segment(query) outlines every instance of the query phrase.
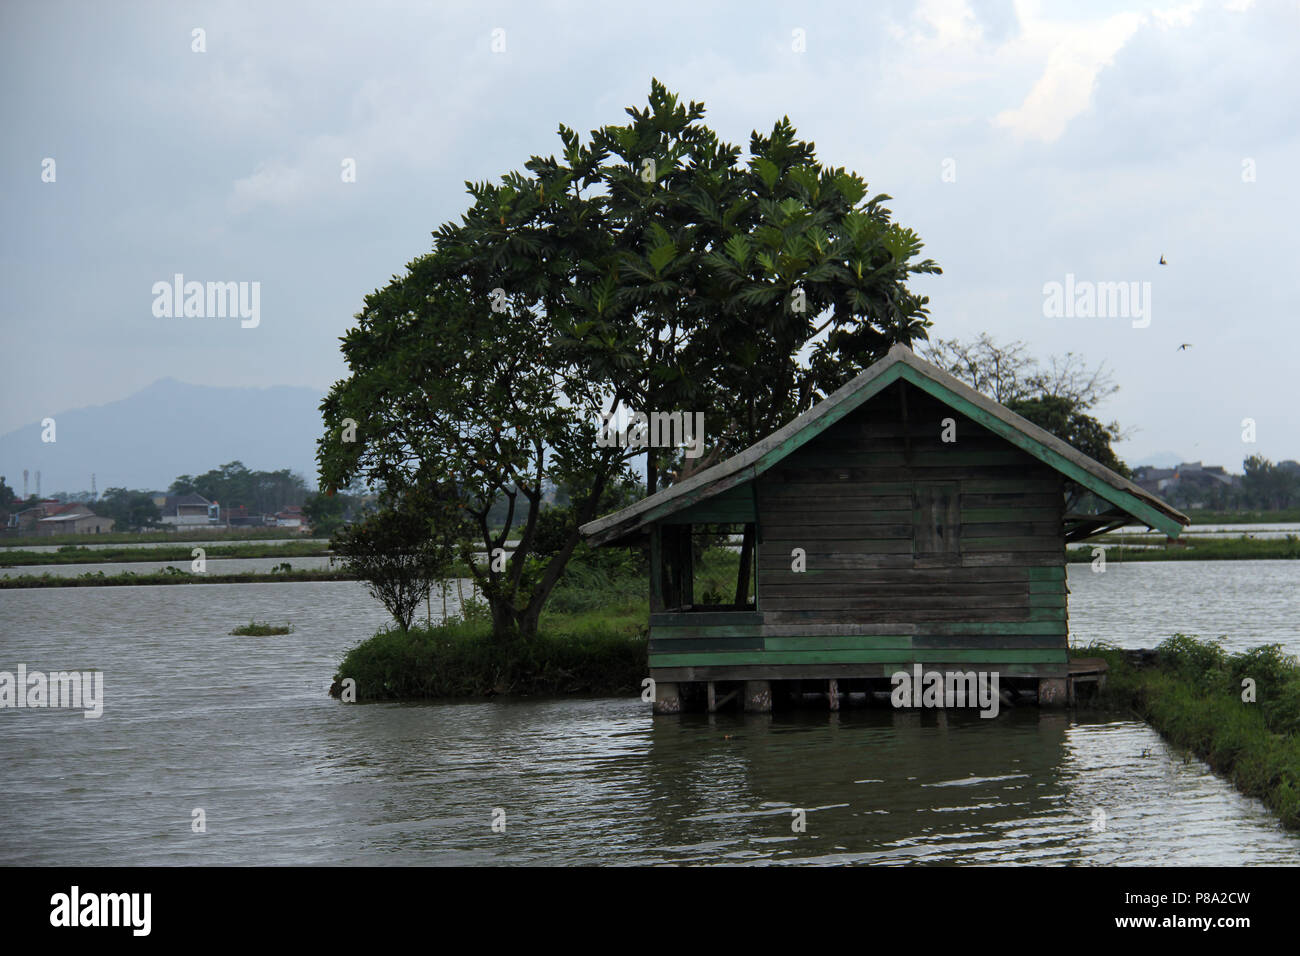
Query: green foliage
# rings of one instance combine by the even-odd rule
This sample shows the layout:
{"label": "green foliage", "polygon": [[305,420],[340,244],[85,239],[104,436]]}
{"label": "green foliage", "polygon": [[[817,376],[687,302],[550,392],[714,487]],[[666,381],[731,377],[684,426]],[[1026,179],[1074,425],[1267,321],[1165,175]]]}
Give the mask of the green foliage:
{"label": "green foliage", "polygon": [[158,525],[161,515],[151,492],[114,487],[106,489],[101,498],[95,502],[93,510],[97,515],[114,519],[114,530],[122,531],[153,527]]}
{"label": "green foliage", "polygon": [[348,678],[356,680],[357,700],[465,697],[496,694],[631,694],[636,692],[647,670],[645,633],[630,625],[616,630],[577,623],[563,629],[544,629],[533,642],[504,644],[493,640],[490,625],[481,621],[458,621],[430,628],[396,629],[379,634],[347,652],[339,667],[335,682]]}
{"label": "green foliage", "polygon": [[303,478],[287,469],[268,471],[249,470],[242,462],[236,460],[197,476],[180,475],[168,489],[170,495],[198,494],[210,501],[217,502],[226,510],[242,506],[254,513],[276,513],[291,505],[302,505],[308,493]]}
{"label": "green foliage", "polygon": [[[327,430],[317,446],[323,488],[340,487],[357,476],[398,489],[420,477],[454,487],[475,530],[474,546],[491,554],[520,526],[517,546],[505,569],[470,567],[491,608],[498,635],[530,637],[580,538],[578,527],[612,508],[611,491],[631,482],[629,463],[639,450],[598,447],[595,429],[604,412],[674,410],[704,413],[713,457],[747,445],[847,380],[895,344],[925,337],[927,300],[905,288],[912,275],[938,273],[915,234],[893,222],[883,194],[868,199],[867,184],[854,174],[823,164],[784,117],[768,135],[753,134],[747,163],[702,122],[703,105],[686,104],[654,80],[646,109],[628,108],[629,123],[596,128],[588,141],[561,125],[561,156],[535,157],[496,183],[469,183],[472,205],[459,222],[444,224],[435,235],[435,249],[370,297],[342,344],[350,375],[321,404]],[[648,487],[698,466],[673,449],[648,449]],[[547,517],[538,507],[548,484],[568,490],[568,514]],[[340,441],[346,419],[357,421],[356,442]]]}
{"label": "green foliage", "polygon": [[1123,437],[1117,423],[1104,424],[1081,409],[1076,402],[1061,396],[1043,396],[1010,402],[1007,408],[1064,441],[1087,456],[1126,477],[1131,477],[1131,472],[1125,463],[1119,459],[1110,444]]}
{"label": "green foliage", "polygon": [[0,475],[0,527],[7,523],[8,515],[17,511],[20,503],[16,494],[12,488],[7,485],[5,476]]}
{"label": "green foliage", "polygon": [[401,494],[388,494],[381,510],[341,531],[333,541],[334,548],[342,556],[344,569],[365,581],[371,594],[383,603],[403,630],[409,629],[416,607],[426,598],[433,583],[449,576],[452,569],[455,544],[463,537],[462,523],[454,499],[433,489],[413,487]]}
{"label": "green foliage", "polygon": [[137,573],[128,571],[106,576],[103,571],[87,572],[77,576],[56,575],[47,572],[40,575],[20,575],[0,577],[0,589],[101,586],[190,585],[299,581],[327,581],[354,580],[352,576],[342,571],[326,570],[296,570],[283,573],[260,573],[256,572],[192,574],[173,567],[157,572]]}
{"label": "green foliage", "polygon": [[[1177,545],[1154,548],[1124,548],[1122,536],[1103,536],[1094,542],[1107,545],[1107,561],[1143,561],[1220,560],[1300,559],[1300,536],[1289,534],[1280,539],[1250,538],[1244,536],[1233,538],[1214,538],[1191,535],[1179,539]],[[1084,563],[1092,560],[1091,547],[1066,549],[1066,561],[1073,563]]]}
{"label": "green foliage", "polygon": [[[1106,658],[1110,666],[1106,696],[1110,701],[1132,707],[1175,745],[1190,750],[1232,781],[1241,792],[1262,799],[1288,828],[1300,830],[1300,664],[1274,644],[1228,655],[1217,641],[1204,641],[1179,634],[1161,643],[1158,667],[1138,669],[1128,663],[1122,651],[1101,646],[1079,649],[1076,653]],[[1242,701],[1242,679],[1249,677],[1256,682],[1256,701]]]}
{"label": "green foliage", "polygon": [[[0,552],[0,567],[39,565],[135,562],[143,560],[156,561],[189,561],[192,557],[192,547],[188,545],[166,546],[144,549],[133,547],[88,548],[75,545],[63,545],[55,553],[17,550]],[[293,541],[274,544],[249,543],[224,545],[204,545],[206,558],[259,558],[323,556],[329,553],[320,543],[309,541]]]}
{"label": "green foliage", "polygon": [[277,625],[264,622],[258,622],[254,620],[247,625],[239,625],[229,633],[235,636],[266,636],[288,634],[294,632],[294,626],[287,622],[283,625]]}
{"label": "green foliage", "polygon": [[1300,506],[1300,469],[1282,467],[1274,464],[1266,458],[1257,455],[1247,458],[1243,463],[1244,473],[1241,484],[1241,500],[1244,506],[1280,510]]}

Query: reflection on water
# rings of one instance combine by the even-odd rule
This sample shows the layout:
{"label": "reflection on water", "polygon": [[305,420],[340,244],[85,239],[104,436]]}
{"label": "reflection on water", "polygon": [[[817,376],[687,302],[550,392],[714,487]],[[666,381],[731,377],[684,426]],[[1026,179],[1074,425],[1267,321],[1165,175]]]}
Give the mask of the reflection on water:
{"label": "reflection on water", "polygon": [[[105,713],[98,721],[59,711],[0,710],[0,742],[8,770],[0,801],[0,864],[217,863],[909,863],[1300,863],[1300,840],[1283,832],[1257,802],[1242,797],[1198,762],[1169,750],[1145,724],[1121,719],[1079,719],[1029,708],[993,719],[873,709],[779,715],[692,715],[652,720],[639,699],[574,699],[348,706],[330,699],[325,692],[343,651],[387,623],[385,613],[356,582],[0,591],[0,669],[101,668],[105,673]],[[1070,569],[1076,629],[1106,627],[1110,639],[1147,647],[1182,620],[1206,620],[1200,601],[1255,602],[1270,588],[1295,587],[1294,571],[1244,573],[1233,589],[1202,564],[1146,565],[1088,578],[1088,566]],[[295,632],[273,638],[231,637],[229,629],[252,618],[293,621]],[[1144,574],[1163,567],[1203,569],[1204,578]],[[191,833],[191,812],[204,808],[208,833]],[[806,812],[806,833],[791,832],[792,810]],[[507,814],[504,835],[490,829],[495,808]]]}

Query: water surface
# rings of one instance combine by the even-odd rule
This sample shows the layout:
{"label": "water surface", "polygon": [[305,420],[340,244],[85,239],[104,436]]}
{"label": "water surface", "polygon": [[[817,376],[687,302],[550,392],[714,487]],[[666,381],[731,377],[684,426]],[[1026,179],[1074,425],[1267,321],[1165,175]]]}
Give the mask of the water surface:
{"label": "water surface", "polygon": [[[0,669],[103,669],[106,710],[98,721],[68,711],[0,710],[0,742],[7,773],[0,799],[0,864],[231,864],[1074,863],[1217,864],[1300,863],[1300,840],[1282,830],[1258,802],[1241,796],[1199,762],[1172,750],[1141,721],[1021,709],[995,719],[874,709],[768,715],[697,715],[652,719],[640,699],[481,700],[455,703],[343,705],[325,693],[343,652],[387,623],[386,614],[356,581],[0,591]],[[1074,638],[1098,636],[1125,646],[1151,646],[1174,629],[1213,636],[1220,625],[1239,646],[1284,636],[1293,649],[1298,562],[1111,563],[1103,576],[1076,565],[1069,570]],[[293,622],[294,633],[273,638],[231,637],[229,629],[252,618]],[[206,811],[207,833],[190,831],[195,807]],[[504,812],[506,833],[492,832],[494,811]],[[795,810],[804,812],[806,832],[792,832]]]}

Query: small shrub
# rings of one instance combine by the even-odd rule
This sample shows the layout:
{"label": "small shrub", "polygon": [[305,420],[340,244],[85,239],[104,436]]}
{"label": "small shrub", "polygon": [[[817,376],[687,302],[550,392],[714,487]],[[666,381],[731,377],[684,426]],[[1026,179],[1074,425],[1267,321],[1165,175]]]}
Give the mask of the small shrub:
{"label": "small shrub", "polygon": [[248,625],[241,625],[232,630],[229,634],[239,636],[266,636],[287,634],[293,632],[295,626],[287,622],[283,625],[275,625],[263,622],[251,621]]}

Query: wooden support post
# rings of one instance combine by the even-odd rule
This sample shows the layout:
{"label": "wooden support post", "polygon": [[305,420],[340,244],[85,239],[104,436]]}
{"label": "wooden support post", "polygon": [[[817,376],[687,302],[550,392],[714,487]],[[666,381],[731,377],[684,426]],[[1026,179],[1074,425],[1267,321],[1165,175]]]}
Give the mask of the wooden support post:
{"label": "wooden support post", "polygon": [[717,708],[715,689],[715,681],[707,681],[707,711],[710,713],[715,713]]}
{"label": "wooden support post", "polygon": [[839,700],[838,683],[836,679],[829,679],[828,684],[828,694],[829,710],[838,712],[840,704]]}
{"label": "wooden support post", "polygon": [[771,712],[772,706],[770,683],[765,680],[750,680],[744,682],[744,711],[766,713]]}
{"label": "wooden support post", "polygon": [[675,714],[681,712],[681,701],[678,686],[675,682],[660,682],[655,683],[655,699],[653,705],[653,713],[657,715],[662,714]]}
{"label": "wooden support post", "polygon": [[1038,706],[1043,707],[1064,707],[1067,703],[1067,678],[1040,678],[1038,684]]}

